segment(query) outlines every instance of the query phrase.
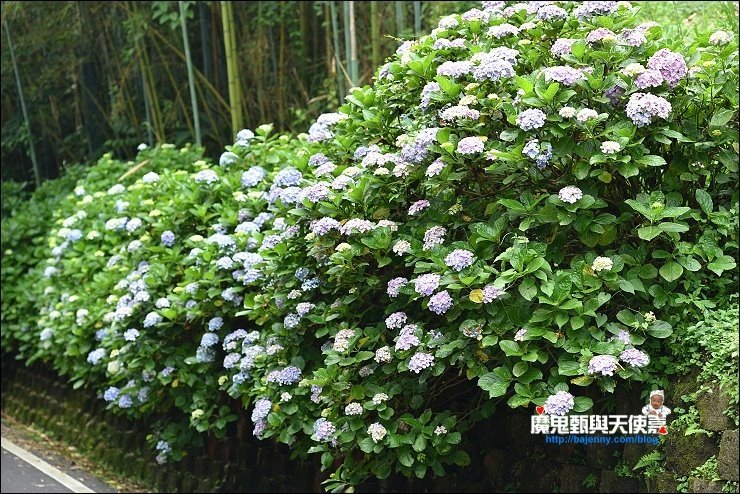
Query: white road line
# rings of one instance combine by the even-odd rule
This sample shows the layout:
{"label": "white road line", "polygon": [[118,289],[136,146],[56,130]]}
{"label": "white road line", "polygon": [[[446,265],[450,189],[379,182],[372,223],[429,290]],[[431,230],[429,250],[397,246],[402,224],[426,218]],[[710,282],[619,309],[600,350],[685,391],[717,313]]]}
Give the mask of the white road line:
{"label": "white road line", "polygon": [[51,465],[7,439],[3,437],[1,440],[1,447],[10,452],[69,489],[76,493],[93,493],[96,492],[72,477]]}

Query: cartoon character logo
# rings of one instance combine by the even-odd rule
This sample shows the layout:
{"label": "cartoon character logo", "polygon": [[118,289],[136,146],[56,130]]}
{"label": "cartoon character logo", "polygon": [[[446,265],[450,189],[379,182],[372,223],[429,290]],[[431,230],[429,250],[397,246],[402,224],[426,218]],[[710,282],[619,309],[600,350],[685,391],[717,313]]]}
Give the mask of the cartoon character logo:
{"label": "cartoon character logo", "polygon": [[641,412],[648,417],[648,428],[650,432],[656,432],[662,435],[667,434],[666,417],[671,413],[671,409],[664,405],[664,390],[654,390],[650,392],[650,403],[644,406]]}

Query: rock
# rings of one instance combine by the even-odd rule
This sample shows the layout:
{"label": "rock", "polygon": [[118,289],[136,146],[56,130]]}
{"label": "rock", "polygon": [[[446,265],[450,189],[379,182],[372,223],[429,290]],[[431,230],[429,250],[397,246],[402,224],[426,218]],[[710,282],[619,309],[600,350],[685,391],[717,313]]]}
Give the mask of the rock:
{"label": "rock", "polygon": [[724,413],[730,406],[730,398],[726,391],[720,391],[718,386],[714,386],[711,391],[702,393],[697,400],[697,408],[699,412],[701,426],[705,429],[715,431],[730,429],[735,426],[728,416]]}
{"label": "rock", "polygon": [[647,483],[648,491],[651,492],[663,493],[678,492],[678,488],[679,482],[672,473],[658,473],[647,479]]}
{"label": "rock", "polygon": [[[560,473],[560,488],[559,492],[570,492],[574,493],[589,492],[593,492],[593,487],[587,487],[583,485],[584,480],[587,478],[591,470],[585,466],[571,465],[566,464],[561,466]],[[598,481],[598,476],[596,480]]]}
{"label": "rock", "polygon": [[721,492],[725,482],[714,481],[692,477],[688,478],[688,486],[689,492],[698,493],[714,493]]}
{"label": "rock", "polygon": [[648,444],[625,444],[622,457],[629,468],[632,469],[639,461],[642,457],[655,449],[655,446]]}
{"label": "rock", "polygon": [[720,450],[718,460],[718,471],[721,478],[737,482],[739,475],[739,458],[738,452],[739,448],[738,437],[738,429],[723,432],[720,444]]}
{"label": "rock", "polygon": [[682,431],[678,431],[673,429],[669,429],[669,434],[665,449],[665,467],[669,470],[675,472],[680,476],[687,476],[695,468],[703,464],[712,456],[718,454],[719,450],[715,440],[703,434],[694,434],[689,436],[685,436]]}
{"label": "rock", "polygon": [[603,447],[599,445],[589,445],[586,451],[586,461],[589,466],[600,469],[611,469],[617,465],[617,458],[615,455],[615,448]]}
{"label": "rock", "polygon": [[485,453],[483,460],[483,467],[491,484],[502,489],[510,479],[511,454],[505,450],[501,449],[492,449]]}
{"label": "rock", "polygon": [[640,479],[627,477],[621,477],[611,470],[601,470],[601,477],[598,492],[603,493],[643,492],[645,490],[643,482]]}

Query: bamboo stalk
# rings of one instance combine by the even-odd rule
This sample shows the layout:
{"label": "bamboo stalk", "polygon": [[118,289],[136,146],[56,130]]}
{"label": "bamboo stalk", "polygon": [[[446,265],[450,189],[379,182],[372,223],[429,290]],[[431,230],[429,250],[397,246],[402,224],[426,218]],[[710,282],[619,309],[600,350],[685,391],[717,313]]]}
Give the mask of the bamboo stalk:
{"label": "bamboo stalk", "polygon": [[37,187],[41,185],[41,177],[35,150],[31,128],[30,121],[28,114],[22,85],[16,59],[13,45],[11,37],[9,25],[7,17],[4,20],[8,41],[8,45],[14,70],[19,97],[24,118],[28,134],[30,152],[36,185]]}
{"label": "bamboo stalk", "polygon": [[340,53],[337,23],[337,17],[335,1],[331,0],[329,3],[331,13],[332,33],[333,37],[334,53],[337,65],[337,80],[339,97],[340,105],[344,100],[345,93],[344,88],[344,84],[338,70],[342,69],[342,65],[339,54]]}
{"label": "bamboo stalk", "polygon": [[421,16],[421,1],[417,0],[414,0],[413,4],[414,10],[414,33],[416,37],[420,36],[422,19]]}
{"label": "bamboo stalk", "polygon": [[196,94],[192,60],[188,38],[187,29],[186,14],[183,2],[179,1],[180,14],[184,48],[185,49],[188,78],[193,116],[194,121],[195,139],[198,146],[202,146],[200,123],[197,98]]}
{"label": "bamboo stalk", "polygon": [[396,13],[396,18],[397,34],[399,38],[403,38],[404,23],[403,2],[397,0],[395,1]]}
{"label": "bamboo stalk", "polygon": [[355,24],[355,16],[354,5],[355,1],[348,1],[349,15],[349,28],[350,50],[350,57],[349,61],[350,73],[352,81],[352,85],[355,86],[359,85],[359,71],[357,55],[357,42]]}
{"label": "bamboo stalk", "polygon": [[235,57],[234,48],[232,44],[232,37],[231,32],[233,25],[231,22],[231,9],[228,1],[221,1],[225,49],[226,56],[227,71],[232,132],[231,138],[233,139],[236,134],[240,129],[238,109],[238,99],[236,91],[236,77],[237,63]]}

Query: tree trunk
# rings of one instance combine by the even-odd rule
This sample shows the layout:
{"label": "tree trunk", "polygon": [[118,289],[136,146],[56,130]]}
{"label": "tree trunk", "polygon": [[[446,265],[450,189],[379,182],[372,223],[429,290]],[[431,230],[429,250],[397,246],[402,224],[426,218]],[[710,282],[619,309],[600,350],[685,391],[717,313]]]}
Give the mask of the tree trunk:
{"label": "tree trunk", "polygon": [[198,146],[202,145],[199,113],[195,85],[195,81],[191,54],[187,30],[187,24],[186,11],[183,2],[179,1],[179,5],[183,42],[186,58],[186,62],[192,109],[194,125],[195,141]]}
{"label": "tree trunk", "polygon": [[381,63],[380,54],[381,49],[380,30],[381,19],[378,16],[378,8],[377,1],[370,1],[371,31],[371,40],[372,54],[371,58],[374,72]]}

